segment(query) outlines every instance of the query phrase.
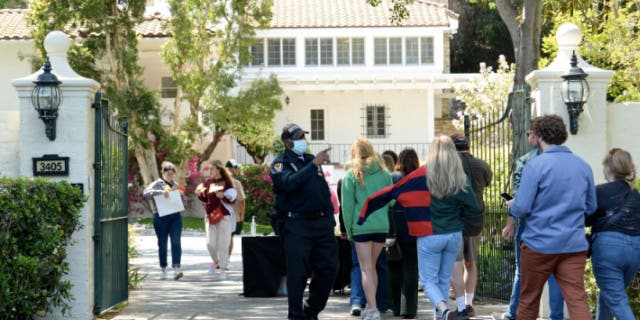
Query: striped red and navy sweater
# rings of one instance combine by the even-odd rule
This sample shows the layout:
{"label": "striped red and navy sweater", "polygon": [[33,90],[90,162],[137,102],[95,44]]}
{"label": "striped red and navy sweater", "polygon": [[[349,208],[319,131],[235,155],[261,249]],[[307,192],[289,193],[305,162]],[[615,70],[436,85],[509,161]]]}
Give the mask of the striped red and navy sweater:
{"label": "striped red and navy sweater", "polygon": [[413,236],[425,236],[433,234],[430,210],[431,195],[426,184],[426,167],[422,166],[407,175],[395,184],[391,186],[384,188],[368,197],[360,213],[358,224],[363,223],[366,218],[372,213],[378,209],[388,204],[391,200],[396,199],[404,208],[408,224],[409,234]]}
{"label": "striped red and navy sweater", "polygon": [[362,223],[369,215],[395,198],[404,208],[410,235],[419,237],[437,234],[443,234],[461,231],[463,227],[462,217],[470,217],[481,213],[468,178],[466,191],[461,191],[450,197],[441,199],[432,198],[426,182],[426,166],[421,166],[393,185],[376,192],[367,199],[359,215],[358,224]]}

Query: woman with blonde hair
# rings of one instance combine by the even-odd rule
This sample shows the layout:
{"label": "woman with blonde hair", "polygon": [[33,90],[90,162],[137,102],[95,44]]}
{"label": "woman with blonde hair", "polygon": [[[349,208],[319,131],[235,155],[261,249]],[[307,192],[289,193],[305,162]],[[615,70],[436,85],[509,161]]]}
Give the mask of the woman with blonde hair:
{"label": "woman with blonde hair", "polygon": [[360,225],[356,224],[358,216],[367,197],[392,184],[391,174],[386,170],[384,164],[376,153],[370,141],[360,136],[354,143],[351,150],[351,157],[348,170],[343,179],[341,193],[343,216],[347,236],[354,242],[361,271],[363,287],[367,304],[363,313],[364,319],[371,320],[381,319],[376,302],[376,294],[378,283],[378,278],[376,270],[376,263],[381,252],[389,229],[388,214],[388,208],[385,206],[373,212],[371,218],[364,224]]}
{"label": "woman with blonde hair", "polygon": [[394,199],[404,207],[410,235],[417,237],[418,262],[419,277],[426,296],[430,299],[435,309],[436,319],[452,320],[456,317],[455,311],[449,310],[447,305],[450,279],[453,271],[453,266],[462,243],[463,216],[467,217],[480,214],[479,207],[452,140],[446,136],[438,136],[433,140],[425,165],[410,173],[397,183],[376,193],[368,198],[362,209],[358,223],[364,223],[372,212]]}
{"label": "woman with blonde hair", "polygon": [[591,260],[596,281],[600,290],[597,303],[596,320],[607,320],[615,318],[620,320],[635,319],[625,290],[633,280],[640,268],[640,208],[640,195],[633,185],[636,177],[636,169],[630,154],[626,151],[618,148],[613,148],[608,153],[603,162],[605,180],[609,182],[596,186],[597,208],[595,214],[587,218],[587,225],[592,225],[592,235],[593,243]]}
{"label": "woman with blonde hair", "polygon": [[[220,280],[225,280],[226,276],[224,266],[228,265],[229,253],[228,249],[231,238],[232,227],[233,205],[237,196],[237,192],[233,187],[233,182],[229,173],[221,161],[213,160],[211,167],[210,178],[196,188],[195,192],[199,199],[203,202],[206,212],[204,220],[207,243],[207,248],[212,259],[212,263],[208,272],[211,276],[214,274],[217,266],[220,266],[219,277]],[[222,214],[222,219],[214,217],[221,212]]]}

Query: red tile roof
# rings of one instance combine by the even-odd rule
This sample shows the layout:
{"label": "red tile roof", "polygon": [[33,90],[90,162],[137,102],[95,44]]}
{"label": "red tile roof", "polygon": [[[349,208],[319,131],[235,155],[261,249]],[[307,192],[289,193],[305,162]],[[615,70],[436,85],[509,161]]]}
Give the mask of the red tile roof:
{"label": "red tile roof", "polygon": [[30,32],[28,28],[27,23],[25,18],[26,14],[26,10],[18,9],[2,9],[0,12],[0,39],[4,40],[21,39],[28,39],[30,36]]}
{"label": "red tile roof", "polygon": [[[382,0],[380,5],[373,7],[367,4],[365,0],[274,0],[271,28],[328,28],[351,27],[397,27],[390,22],[392,4],[391,0]],[[438,3],[426,0],[415,0],[413,4],[407,6],[411,16],[402,23],[402,27],[424,27],[437,26],[450,27],[452,19],[457,19],[457,14]],[[27,9],[0,9],[0,40],[21,40],[30,38],[29,26],[26,21]],[[136,32],[143,37],[166,37],[170,36],[166,23],[170,18],[157,13],[152,15],[145,16],[144,20],[137,25]]]}
{"label": "red tile roof", "polygon": [[[0,40],[21,40],[30,39],[31,35],[26,19],[27,13],[27,9],[0,9]],[[169,18],[158,13],[146,16],[142,20],[136,27],[136,33],[146,38],[163,37],[169,37],[170,34],[164,25],[169,21]],[[79,33],[77,29],[73,31],[67,30],[71,37],[77,37]]]}
{"label": "red tile roof", "polygon": [[[273,19],[271,23],[271,28],[320,28],[343,27],[397,27],[390,20],[393,3],[389,0],[382,0],[378,7],[373,7],[364,0],[274,0],[273,10]],[[401,24],[405,27],[430,26],[450,26],[450,19],[457,19],[458,15],[441,4],[426,0],[416,0],[407,8],[411,16]]]}

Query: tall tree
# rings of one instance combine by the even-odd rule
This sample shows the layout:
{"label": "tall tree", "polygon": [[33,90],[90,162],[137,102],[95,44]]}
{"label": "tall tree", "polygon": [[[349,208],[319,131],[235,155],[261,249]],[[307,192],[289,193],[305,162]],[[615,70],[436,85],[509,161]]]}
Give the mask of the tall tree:
{"label": "tall tree", "polygon": [[510,36],[495,7],[487,6],[462,0],[450,1],[450,9],[459,14],[459,23],[457,32],[451,37],[451,73],[470,73],[477,72],[480,64],[484,63],[495,68],[499,68],[498,57],[504,55],[507,61],[514,61],[514,53]]}
{"label": "tall tree", "polygon": [[141,20],[145,7],[146,0],[130,0],[122,2],[111,0],[70,0],[64,1],[30,0],[29,20],[34,27],[32,36],[43,57],[45,53],[42,42],[47,33],[54,30],[66,30],[87,38],[74,42],[69,54],[70,63],[79,74],[94,79],[102,84],[111,102],[121,116],[127,116],[129,120],[129,134],[131,138],[133,152],[138,163],[143,181],[146,185],[158,177],[155,146],[151,141],[164,134],[159,124],[159,105],[157,95],[144,86],[141,79],[142,69],[138,63],[137,37],[134,28],[136,22]]}
{"label": "tall tree", "polygon": [[[261,136],[274,137],[272,125],[264,126],[265,121],[273,121],[274,111],[283,107],[277,98],[282,92],[275,77],[255,82],[249,90],[237,90],[238,82],[244,64],[248,63],[251,58],[249,50],[255,39],[255,29],[267,27],[271,19],[271,1],[245,0],[169,0],[172,15],[171,28],[173,35],[163,50],[163,59],[170,68],[178,88],[178,93],[174,109],[174,132],[183,129],[182,123],[202,123],[205,127],[212,128],[212,138],[207,142],[200,158],[203,161],[208,159],[225,133],[235,135],[239,142],[247,147],[250,153],[255,152],[254,161],[264,157],[263,143],[259,143]],[[187,119],[182,119],[181,107],[184,100],[188,103],[189,109]],[[267,129],[261,133],[254,128]]]}

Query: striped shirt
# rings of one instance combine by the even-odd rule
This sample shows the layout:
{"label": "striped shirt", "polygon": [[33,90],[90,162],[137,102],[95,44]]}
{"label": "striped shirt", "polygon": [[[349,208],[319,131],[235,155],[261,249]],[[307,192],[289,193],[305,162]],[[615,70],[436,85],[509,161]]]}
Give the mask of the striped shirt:
{"label": "striped shirt", "polygon": [[426,166],[421,166],[406,176],[397,183],[388,187],[384,188],[370,196],[365,203],[360,213],[358,224],[362,224],[369,215],[387,204],[394,199],[404,207],[410,236],[425,236],[433,234],[433,229],[430,210],[431,196],[426,183]]}

